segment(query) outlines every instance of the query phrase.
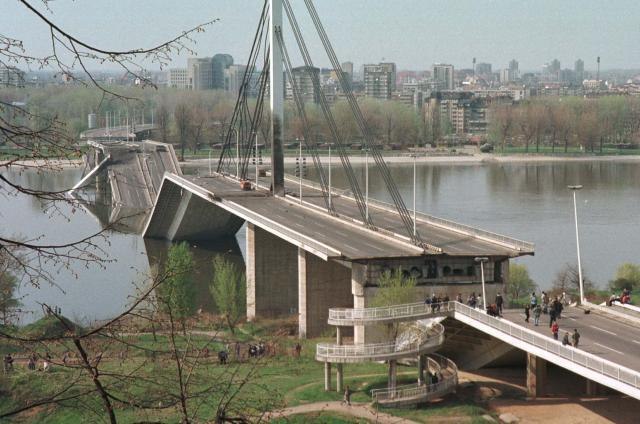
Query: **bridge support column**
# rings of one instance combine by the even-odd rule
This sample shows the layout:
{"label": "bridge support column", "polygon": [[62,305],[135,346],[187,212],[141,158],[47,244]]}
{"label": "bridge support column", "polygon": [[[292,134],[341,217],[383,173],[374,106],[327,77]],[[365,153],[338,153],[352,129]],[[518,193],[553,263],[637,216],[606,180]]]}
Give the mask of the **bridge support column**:
{"label": "bridge support column", "polygon": [[295,313],[297,306],[298,290],[297,279],[297,247],[249,223],[247,227],[246,244],[247,266],[246,270],[247,284],[247,318],[251,320],[257,317],[274,317],[288,315]]}
{"label": "bridge support column", "polygon": [[350,276],[350,270],[336,262],[323,260],[299,247],[298,252],[298,300],[299,322],[299,338],[319,337],[328,327],[327,323],[329,308],[338,307],[353,307],[349,284]]}
{"label": "bridge support column", "polygon": [[589,396],[596,396],[602,393],[601,387],[597,382],[589,379],[585,379],[586,381],[586,395]]}
{"label": "bridge support column", "polygon": [[544,395],[545,391],[547,372],[547,364],[545,360],[527,352],[527,372],[526,376],[527,380],[527,396],[534,399],[538,396]]}
{"label": "bridge support column", "polygon": [[389,360],[389,365],[388,384],[388,388],[393,389],[395,389],[397,385],[397,360]]}
{"label": "bridge support column", "polygon": [[426,357],[423,355],[419,355],[418,360],[418,384],[421,385],[425,383],[425,367]]}
{"label": "bridge support column", "polygon": [[330,391],[331,389],[331,363],[325,361],[324,366],[324,379],[325,391]]}
{"label": "bridge support column", "polygon": [[[366,282],[366,265],[356,263],[352,263],[351,274],[351,289],[353,297],[353,308],[366,308],[365,290],[364,290]],[[354,344],[365,344],[365,325],[356,325],[354,328]]]}

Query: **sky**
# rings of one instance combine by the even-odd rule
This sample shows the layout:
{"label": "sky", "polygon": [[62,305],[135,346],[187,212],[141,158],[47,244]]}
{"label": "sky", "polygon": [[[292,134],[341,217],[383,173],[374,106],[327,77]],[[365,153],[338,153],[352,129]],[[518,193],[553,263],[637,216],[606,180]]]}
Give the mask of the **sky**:
{"label": "sky", "polygon": [[[508,61],[514,58],[520,62],[520,70],[539,71],[544,63],[558,57],[563,68],[573,68],[576,59],[583,58],[586,69],[595,69],[597,55],[602,57],[601,69],[640,68],[640,1],[636,0],[384,0],[316,0],[315,4],[340,61],[353,61],[357,70],[363,63],[376,63],[382,60],[396,62],[398,69],[427,70],[435,63],[452,63],[457,68],[471,68],[473,56],[480,62],[492,63],[495,70],[507,67]],[[203,33],[196,34],[194,49],[202,57],[223,53],[230,53],[238,64],[246,61],[262,5],[262,0],[51,0],[45,14],[62,28],[95,45],[109,49],[122,49],[155,45],[201,23],[219,19]],[[0,0],[0,35],[22,40],[30,53],[47,54],[51,48],[47,28],[17,0]],[[317,66],[328,66],[328,62],[301,0],[291,0]],[[175,57],[170,67],[185,67],[188,54]],[[30,0],[39,10],[44,10],[41,0]],[[293,50],[293,39],[286,37],[289,50]]]}

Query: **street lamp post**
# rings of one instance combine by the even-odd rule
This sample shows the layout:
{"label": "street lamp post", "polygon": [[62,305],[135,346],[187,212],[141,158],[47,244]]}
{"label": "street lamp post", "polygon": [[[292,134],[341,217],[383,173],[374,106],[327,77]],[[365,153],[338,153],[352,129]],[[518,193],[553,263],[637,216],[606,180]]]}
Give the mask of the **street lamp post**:
{"label": "street lamp post", "polygon": [[233,131],[235,131],[236,137],[236,178],[240,179],[239,172],[239,133],[237,129],[233,127]]}
{"label": "street lamp post", "polygon": [[413,154],[415,155],[412,155],[413,159],[413,236],[416,237],[416,161],[417,155]]}
{"label": "street lamp post", "polygon": [[332,204],[332,190],[331,192],[332,186],[332,172],[331,151],[331,144],[329,144],[328,149],[328,178],[329,194],[328,192],[329,200],[329,205],[331,208]]}
{"label": "street lamp post", "polygon": [[583,281],[581,261],[580,251],[579,234],[578,228],[577,209],[576,192],[584,187],[581,185],[571,185],[566,188],[572,190],[573,194],[574,214],[575,226],[576,242],[577,254],[578,266],[579,288],[579,299],[578,304],[580,305],[585,301],[584,294]]}
{"label": "street lamp post", "polygon": [[368,149],[365,149],[365,202],[366,214],[365,214],[367,222],[364,224],[368,225],[369,219],[369,207],[368,203],[369,193],[369,180],[368,159]]}
{"label": "street lamp post", "polygon": [[301,205],[302,203],[302,168],[302,142],[300,142],[299,145],[299,201]]}
{"label": "street lamp post", "polygon": [[480,263],[481,269],[481,277],[482,289],[483,305],[483,309],[486,313],[487,309],[487,303],[485,285],[484,267],[483,264],[489,261],[489,258],[485,257],[477,257],[476,256],[475,261]]}

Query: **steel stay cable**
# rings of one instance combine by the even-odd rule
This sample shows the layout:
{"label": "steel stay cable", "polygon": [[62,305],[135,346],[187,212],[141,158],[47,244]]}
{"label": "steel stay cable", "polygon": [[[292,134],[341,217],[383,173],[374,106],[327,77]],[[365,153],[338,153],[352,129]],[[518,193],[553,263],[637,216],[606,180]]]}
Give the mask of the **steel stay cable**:
{"label": "steel stay cable", "polygon": [[294,33],[295,38],[307,68],[307,72],[313,82],[315,91],[319,93],[320,103],[321,108],[329,127],[333,139],[338,148],[339,156],[344,169],[363,221],[368,228],[375,229],[370,216],[366,215],[365,201],[359,186],[358,182],[343,144],[332,113],[325,96],[319,86],[319,82],[311,75],[310,70],[313,66],[313,62],[310,56],[293,10],[288,0],[284,0],[283,3],[289,21]]}
{"label": "steel stay cable", "polygon": [[360,109],[348,83],[344,77],[341,66],[333,49],[315,8],[311,0],[305,0],[305,3],[320,37],[322,43],[336,72],[341,85],[364,138],[365,143],[371,152],[380,173],[384,180],[388,190],[392,197],[399,214],[412,241],[418,245],[424,245],[418,233],[413,231],[413,222],[406,207],[402,198],[380,153],[373,142],[371,135],[366,125]]}
{"label": "steel stay cable", "polygon": [[[315,166],[318,171],[323,197],[327,209],[331,215],[336,215],[333,205],[329,202],[328,195],[328,186],[325,173],[320,161],[318,153],[314,145],[309,128],[310,128],[304,106],[304,102],[300,94],[299,89],[293,76],[291,62],[282,34],[281,28],[276,28],[276,34],[281,53],[284,59],[285,70],[291,84],[295,104],[299,115],[303,123],[304,142],[310,152]],[[302,179],[302,169],[300,169],[300,176]]]}

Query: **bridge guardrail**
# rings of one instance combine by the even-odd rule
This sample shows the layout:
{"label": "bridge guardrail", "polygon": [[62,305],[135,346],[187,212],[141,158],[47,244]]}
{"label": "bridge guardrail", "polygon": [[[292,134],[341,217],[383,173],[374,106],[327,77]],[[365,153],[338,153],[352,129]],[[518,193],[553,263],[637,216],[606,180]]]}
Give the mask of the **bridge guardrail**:
{"label": "bridge guardrail", "polygon": [[416,317],[432,315],[444,312],[449,312],[452,306],[450,302],[438,303],[434,310],[433,305],[422,302],[417,303],[398,305],[383,307],[354,309],[352,308],[330,308],[328,322],[331,325],[343,325],[348,326],[360,324],[367,322],[373,323],[383,321],[401,319],[408,319]]}
{"label": "bridge guardrail", "polygon": [[440,346],[444,341],[444,327],[439,323],[425,330],[418,339],[406,344],[398,344],[395,340],[391,342],[371,344],[343,345],[320,343],[316,345],[316,359],[320,361],[333,362],[347,362],[359,360],[375,360],[390,359],[419,353],[429,348]]}
{"label": "bridge guardrail", "polygon": [[[473,227],[446,219],[437,217],[420,212],[416,212],[416,216],[431,224],[463,233],[468,235],[491,240],[510,246],[521,251],[535,251],[535,244],[499,234],[489,231]],[[369,204],[374,205],[389,210],[394,211],[395,207],[388,203],[375,199],[369,198]],[[349,197],[350,190],[332,189],[332,195],[339,195]],[[316,189],[321,190],[320,184],[309,180],[303,179],[303,184]],[[300,179],[294,178],[297,182]]]}
{"label": "bridge guardrail", "polygon": [[446,369],[451,369],[450,374],[441,381],[434,384],[414,384],[399,386],[395,388],[374,389],[370,391],[374,403],[399,403],[405,400],[412,399],[420,397],[426,400],[439,397],[455,389],[458,383],[457,365],[449,359],[437,354],[432,354],[428,359],[428,363],[433,365],[441,370]]}
{"label": "bridge guardrail", "polygon": [[640,373],[583,351],[578,350],[572,347],[563,346],[560,342],[553,340],[548,337],[540,335],[531,330],[526,329],[519,326],[506,320],[492,317],[479,310],[474,309],[458,302],[453,302],[455,313],[460,313],[520,340],[583,366],[601,374],[626,384],[630,385],[636,389],[640,389]]}

